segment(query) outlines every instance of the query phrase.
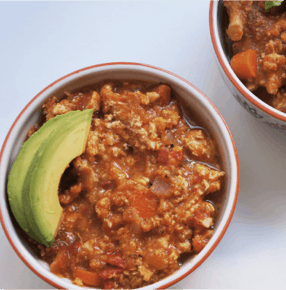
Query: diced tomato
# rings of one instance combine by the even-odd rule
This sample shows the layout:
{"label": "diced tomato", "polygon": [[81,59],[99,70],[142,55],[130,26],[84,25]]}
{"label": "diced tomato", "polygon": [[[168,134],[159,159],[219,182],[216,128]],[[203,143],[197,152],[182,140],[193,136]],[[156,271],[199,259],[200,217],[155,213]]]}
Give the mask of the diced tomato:
{"label": "diced tomato", "polygon": [[200,183],[202,181],[202,177],[198,175],[194,175],[192,179],[194,185],[195,184]]}
{"label": "diced tomato", "polygon": [[182,164],[183,160],[183,148],[178,146],[176,146],[170,151],[169,156],[169,164],[172,165],[178,166]]}
{"label": "diced tomato", "polygon": [[157,197],[150,191],[149,191],[144,194],[146,198],[146,199],[150,200],[157,201]]}
{"label": "diced tomato", "polygon": [[159,93],[160,97],[157,102],[162,105],[165,106],[169,105],[171,98],[171,91],[170,87],[164,84],[160,85],[153,90],[158,93]]}
{"label": "diced tomato", "polygon": [[100,272],[99,271],[99,276],[104,280],[111,279],[115,277],[121,273],[122,273],[123,269],[119,269],[114,267],[109,267],[105,269]]}
{"label": "diced tomato", "polygon": [[166,166],[169,164],[169,150],[164,148],[162,149],[160,149],[158,153],[157,160],[159,164]]}
{"label": "diced tomato", "polygon": [[56,257],[52,263],[51,262],[50,268],[52,273],[59,274],[63,273],[68,269],[69,265],[69,257],[67,249],[67,247],[61,247],[58,252]]}
{"label": "diced tomato", "polygon": [[106,262],[111,265],[121,267],[119,268],[125,269],[125,265],[123,257],[117,254],[109,253],[107,253],[107,258]]}
{"label": "diced tomato", "polygon": [[157,156],[157,162],[161,165],[167,166],[168,165],[173,165],[178,166],[182,164],[183,160],[183,148],[179,146],[176,146],[171,150],[164,148],[160,149]]}
{"label": "diced tomato", "polygon": [[75,268],[73,272],[73,278],[79,278],[85,284],[90,286],[94,286],[96,287],[100,286],[101,282],[101,278],[100,278],[98,273],[93,272],[85,270],[81,268]]}
{"label": "diced tomato", "polygon": [[139,192],[136,194],[135,194],[131,203],[131,205],[138,213],[141,218],[149,218],[153,216],[154,216],[155,213],[157,208],[157,199],[155,195],[153,195],[149,190],[146,194]]}
{"label": "diced tomato", "polygon": [[81,242],[80,241],[76,241],[74,242],[68,246],[64,246],[60,247],[55,245],[55,249],[59,249],[56,257],[50,266],[53,273],[59,274],[63,273],[67,271],[70,265],[69,261],[72,256],[76,256],[81,246]]}
{"label": "diced tomato", "polygon": [[67,249],[70,255],[71,255],[75,256],[78,252],[81,246],[81,241],[77,241],[73,243],[67,247]]}
{"label": "diced tomato", "polygon": [[112,289],[113,287],[113,281],[111,280],[107,280],[103,282],[104,289]]}

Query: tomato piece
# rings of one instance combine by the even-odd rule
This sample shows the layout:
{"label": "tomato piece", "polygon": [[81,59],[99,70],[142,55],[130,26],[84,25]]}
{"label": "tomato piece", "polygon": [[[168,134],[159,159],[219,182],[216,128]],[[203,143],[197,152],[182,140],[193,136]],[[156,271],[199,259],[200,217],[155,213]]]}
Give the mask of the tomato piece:
{"label": "tomato piece", "polygon": [[183,160],[183,148],[179,146],[176,146],[171,150],[164,148],[163,148],[158,151],[157,160],[158,164],[166,166],[171,165],[173,165],[178,166],[182,164]]}
{"label": "tomato piece", "polygon": [[69,266],[69,258],[68,251],[66,246],[60,248],[55,259],[54,260],[51,264],[50,267],[51,272],[55,274],[60,274],[66,272]]}
{"label": "tomato piece", "polygon": [[125,265],[123,257],[117,254],[109,253],[107,253],[107,258],[106,262],[111,265],[121,267],[119,268],[125,269]]}
{"label": "tomato piece", "polygon": [[81,246],[81,241],[77,241],[75,242],[74,242],[70,245],[67,247],[67,249],[69,253],[69,255],[75,256],[75,254],[76,256]]}
{"label": "tomato piece", "polygon": [[103,282],[104,289],[113,289],[113,281],[111,280],[107,280]]}
{"label": "tomato piece", "polygon": [[164,106],[165,106],[169,105],[171,98],[171,90],[169,86],[164,84],[162,84],[155,88],[154,91],[158,93],[160,96],[159,100],[158,98],[158,103]]}
{"label": "tomato piece", "polygon": [[58,249],[57,255],[53,262],[51,263],[50,267],[52,272],[56,274],[62,274],[69,270],[70,264],[70,258],[76,256],[81,246],[81,241],[76,241],[74,242],[68,246],[62,246],[60,247],[59,245],[55,246],[54,247],[55,250]]}
{"label": "tomato piece", "polygon": [[151,218],[155,213],[157,209],[157,199],[155,195],[153,195],[149,190],[146,194],[139,192],[136,194],[135,194],[131,203],[131,207],[133,207],[138,213],[141,218]]}
{"label": "tomato piece", "polygon": [[99,276],[104,280],[110,279],[115,277],[119,274],[123,272],[123,269],[119,269],[114,267],[109,267],[105,269],[100,272],[99,271]]}
{"label": "tomato piece", "polygon": [[157,162],[162,165],[167,166],[169,163],[169,150],[164,148],[159,150],[157,158]]}
{"label": "tomato piece", "polygon": [[169,156],[169,164],[172,165],[178,166],[182,164],[183,162],[183,148],[179,146],[176,146],[170,151]]}
{"label": "tomato piece", "polygon": [[81,279],[82,282],[87,285],[92,286],[98,287],[101,283],[101,279],[98,273],[93,272],[85,270],[81,268],[75,268],[73,272],[73,277]]}

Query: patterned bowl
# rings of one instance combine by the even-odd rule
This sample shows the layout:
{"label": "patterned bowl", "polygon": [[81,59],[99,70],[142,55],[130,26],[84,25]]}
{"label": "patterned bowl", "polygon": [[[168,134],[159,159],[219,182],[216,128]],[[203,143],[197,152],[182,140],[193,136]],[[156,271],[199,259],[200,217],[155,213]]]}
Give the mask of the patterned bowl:
{"label": "patterned bowl", "polygon": [[248,111],[252,116],[275,130],[286,131],[286,114],[281,112],[262,101],[250,91],[245,86],[239,79],[233,71],[230,65],[230,59],[228,55],[228,46],[226,42],[226,28],[223,20],[226,12],[224,9],[223,0],[215,1],[210,0],[209,19],[210,33],[216,56],[216,58],[221,75],[225,83],[232,94],[244,109]]}

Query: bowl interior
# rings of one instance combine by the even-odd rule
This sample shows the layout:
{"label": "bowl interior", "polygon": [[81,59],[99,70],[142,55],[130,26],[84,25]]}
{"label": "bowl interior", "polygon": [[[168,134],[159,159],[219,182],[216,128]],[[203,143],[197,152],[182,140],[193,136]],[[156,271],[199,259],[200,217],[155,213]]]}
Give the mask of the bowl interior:
{"label": "bowl interior", "polygon": [[95,67],[72,74],[58,82],[56,82],[47,88],[33,100],[20,117],[11,131],[3,152],[1,164],[1,192],[0,200],[1,204],[2,220],[14,248],[16,247],[21,254],[34,270],[53,281],[59,286],[66,288],[81,288],[69,283],[66,279],[61,279],[57,277],[49,272],[49,267],[39,260],[26,242],[18,233],[15,229],[9,208],[6,193],[6,187],[7,177],[14,160],[17,155],[29,129],[36,123],[40,115],[40,108],[46,99],[53,96],[61,98],[64,96],[64,91],[74,91],[86,86],[105,80],[117,80],[128,79],[168,83],[178,96],[180,96],[196,115],[201,116],[203,124],[211,133],[218,145],[219,152],[222,157],[223,168],[226,173],[223,202],[221,212],[214,229],[214,235],[210,241],[200,254],[187,260],[182,266],[179,271],[152,286],[157,287],[170,283],[195,268],[209,255],[221,238],[230,220],[235,205],[236,197],[238,166],[236,157],[234,151],[234,145],[224,122],[217,111],[207,98],[203,97],[199,91],[185,81],[170,73],[143,66],[112,65]]}
{"label": "bowl interior", "polygon": [[218,32],[219,41],[220,41],[224,55],[229,62],[230,62],[232,55],[232,47],[231,42],[228,38],[226,32],[227,28],[229,24],[229,18],[226,10],[223,3],[223,0],[219,0],[217,4],[218,8],[217,9],[217,16],[215,25],[217,26]]}

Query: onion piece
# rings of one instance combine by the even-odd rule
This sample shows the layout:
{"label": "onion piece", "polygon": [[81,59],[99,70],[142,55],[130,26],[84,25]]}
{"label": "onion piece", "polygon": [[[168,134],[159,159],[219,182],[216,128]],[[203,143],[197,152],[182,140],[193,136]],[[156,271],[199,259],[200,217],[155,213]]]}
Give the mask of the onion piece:
{"label": "onion piece", "polygon": [[153,194],[159,196],[163,197],[165,196],[169,196],[170,192],[171,192],[171,188],[169,184],[163,181],[160,177],[156,177],[153,183],[153,184],[150,189]]}

